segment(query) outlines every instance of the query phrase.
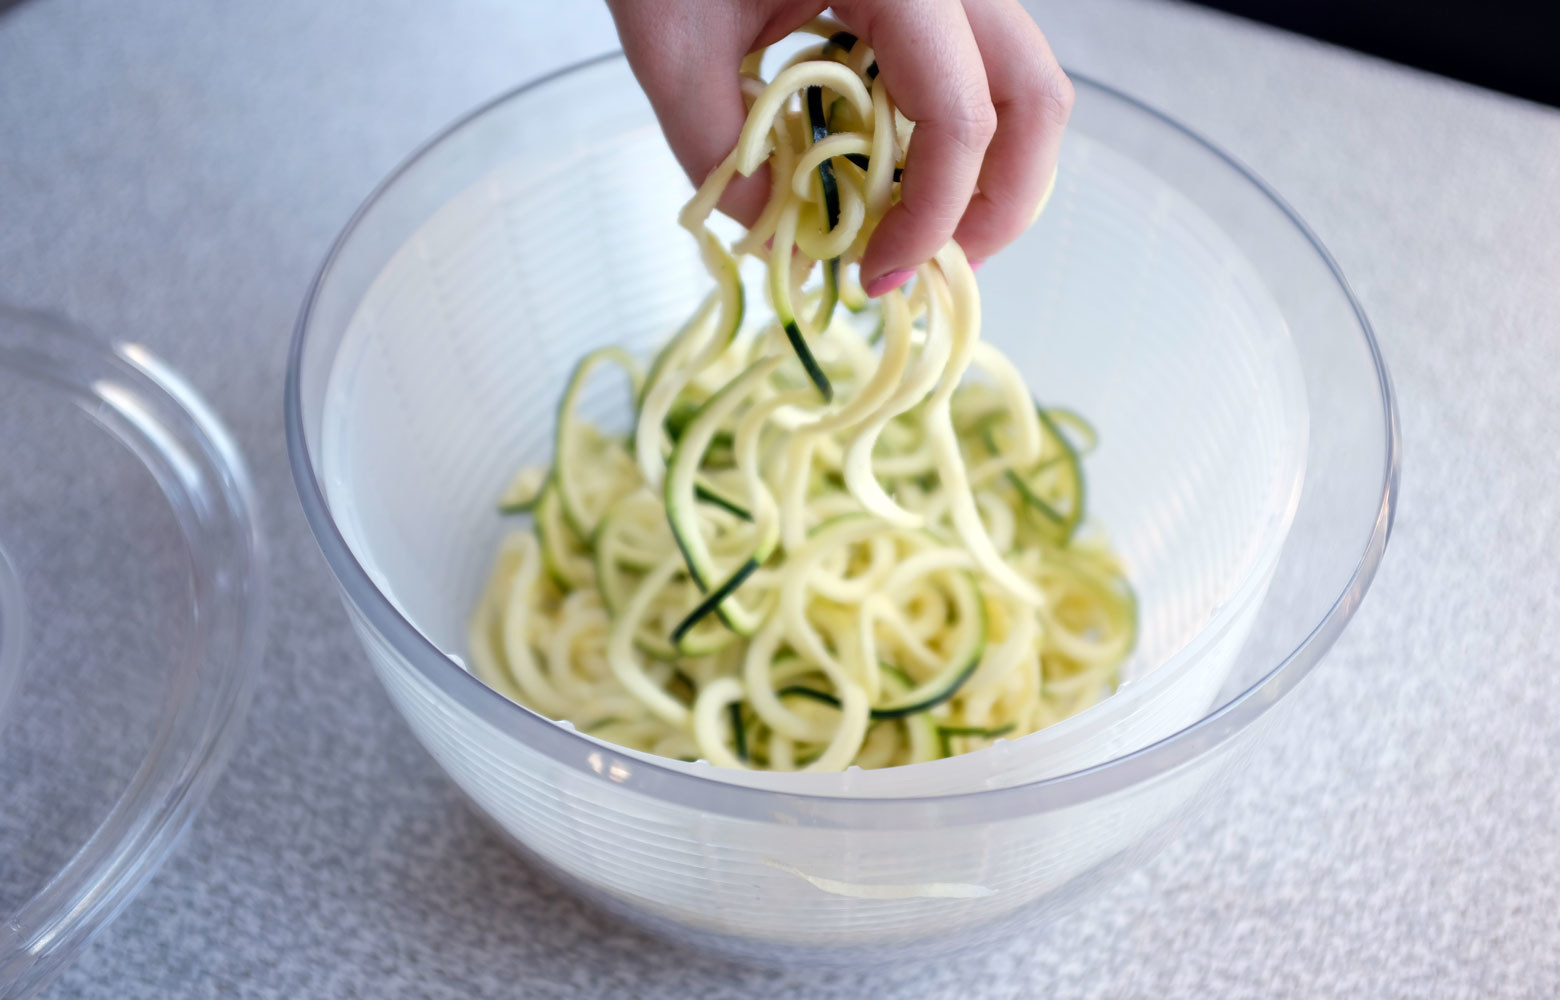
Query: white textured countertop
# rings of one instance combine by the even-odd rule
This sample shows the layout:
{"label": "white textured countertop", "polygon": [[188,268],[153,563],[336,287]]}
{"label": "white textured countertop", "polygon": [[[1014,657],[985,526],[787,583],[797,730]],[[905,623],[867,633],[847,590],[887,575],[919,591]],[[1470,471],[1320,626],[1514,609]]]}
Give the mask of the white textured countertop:
{"label": "white textured countertop", "polygon": [[684,953],[601,918],[519,861],[466,810],[372,681],[296,503],[282,443],[281,388],[287,337],[307,282],[332,237],[368,189],[413,145],[460,112],[518,81],[614,46],[609,20],[595,1],[274,0],[206,4],[32,0],[0,18],[0,298],[61,309],[96,329],[141,340],[187,374],[234,429],[254,467],[273,553],[275,622],[243,746],[177,856],[53,988],[53,997],[812,997],[1257,996],[1554,997],[1560,989],[1560,113],[1178,5],[1127,0],[1038,5],[1038,17],[1065,63],[1159,106],[1242,158],[1287,197],[1336,255],[1376,326],[1400,396],[1405,456],[1398,530],[1365,608],[1229,793],[1145,868],[1106,889],[1046,936],[1003,942],[986,958],[883,977],[775,976]]}

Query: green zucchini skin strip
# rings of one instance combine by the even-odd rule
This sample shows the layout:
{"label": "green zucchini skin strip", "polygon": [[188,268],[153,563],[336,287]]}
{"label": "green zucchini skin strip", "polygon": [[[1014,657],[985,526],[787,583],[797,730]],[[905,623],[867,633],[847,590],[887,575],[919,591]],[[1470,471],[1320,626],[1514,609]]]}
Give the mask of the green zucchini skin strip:
{"label": "green zucchini skin strip", "polygon": [[[817,166],[828,225],[831,232],[838,224],[840,210],[838,188],[832,164],[829,160],[824,160]],[[829,131],[823,108],[821,87],[809,87],[806,94],[808,115],[813,142],[817,143],[828,137]]]}
{"label": "green zucchini skin strip", "polygon": [[[837,181],[832,163],[825,159],[817,167],[828,227],[831,232],[839,225],[840,206]],[[821,332],[827,330],[838,302],[840,259],[836,256],[825,262],[824,283],[824,299],[816,327]],[[829,130],[822,103],[822,88],[814,87],[807,91],[807,111],[814,144],[828,137]]]}
{"label": "green zucchini skin strip", "polygon": [[840,31],[830,35],[825,44],[826,51],[830,48],[839,50],[843,54],[848,54],[854,47],[858,40],[856,35],[848,31]]}
{"label": "green zucchini skin strip", "polygon": [[[700,636],[698,642],[690,642],[686,636],[681,644],[675,645],[646,634],[635,635],[634,646],[647,657],[663,662],[674,663],[682,656],[697,657],[718,654],[736,640],[736,633],[723,629],[711,636]],[[614,586],[616,574],[609,547],[602,536],[617,515],[615,507],[607,510],[599,521],[597,531],[588,544],[591,551],[590,557],[595,569],[596,588],[609,615],[618,615],[626,594],[615,593]],[[676,671],[690,687],[694,686],[681,671]],[[637,575],[641,570],[629,569],[629,575]]]}
{"label": "green zucchini skin strip", "polygon": [[794,318],[787,318],[782,326],[790,344],[811,381],[826,402],[832,402],[833,398],[832,384],[813,355],[805,340],[799,327]]}
{"label": "green zucchini skin strip", "polygon": [[782,698],[790,696],[798,696],[836,708],[841,707],[841,702],[836,696],[828,692],[802,685],[788,685],[776,690],[776,696]]}
{"label": "green zucchini skin strip", "polygon": [[[752,521],[751,512],[737,502],[724,495],[714,488],[703,483],[695,482],[694,492],[697,499],[723,509],[744,521]],[[673,408],[666,417],[665,424],[669,436],[675,444],[699,408],[696,404],[684,403]],[[718,435],[712,444],[719,443],[723,435]]]}
{"label": "green zucchini skin strip", "polygon": [[[670,637],[673,645],[680,645],[683,639],[700,621],[711,613],[717,611],[722,603],[736,592],[759,567],[758,560],[750,557],[727,579],[713,590],[708,592],[704,598],[673,630]],[[687,550],[683,549],[685,561],[687,560]]]}
{"label": "green zucchini skin strip", "polygon": [[[664,419],[664,425],[668,435],[673,442],[679,438],[697,410],[697,404],[692,402],[679,402],[667,413]],[[656,373],[656,369],[652,369],[652,378]]]}
{"label": "green zucchini skin strip", "polygon": [[994,728],[959,726],[936,726],[940,747],[945,758],[954,756],[951,741],[955,737],[978,737],[988,739],[995,739],[1006,735],[1014,730],[1015,726],[1011,724]]}
{"label": "green zucchini skin strip", "polygon": [[1003,726],[994,728],[959,726],[938,726],[939,731],[949,736],[973,736],[994,739],[1012,732],[1015,727],[1012,723]]}
{"label": "green zucchini skin strip", "polygon": [[551,486],[542,492],[535,509],[533,526],[538,538],[538,545],[545,573],[554,583],[564,589],[573,589],[584,585],[585,581],[570,575],[566,563],[567,553],[563,551],[564,541],[559,535],[572,532],[560,510],[556,490]]}
{"label": "green zucchini skin strip", "polygon": [[497,512],[502,516],[512,516],[533,513],[541,502],[543,496],[552,485],[552,470],[549,468],[543,472],[534,491],[530,495],[518,500],[506,503],[501,501],[497,506]]}
{"label": "green zucchini skin strip", "polygon": [[874,709],[870,710],[871,717],[878,719],[897,719],[927,711],[952,699],[974,673],[984,652],[984,642],[982,646],[964,667],[955,675],[944,689],[916,703]]}
{"label": "green zucchini skin strip", "polygon": [[1061,544],[1065,546],[1070,543],[1083,517],[1086,506],[1086,483],[1079,454],[1075,446],[1045,409],[1037,406],[1037,412],[1044,429],[1059,442],[1065,453],[1065,460],[1076,488],[1076,494],[1071,510],[1061,517],[1058,525],[1062,531]]}
{"label": "green zucchini skin strip", "polygon": [[534,496],[522,502],[498,505],[497,512],[503,516],[515,516],[533,513],[539,504],[546,489],[545,483],[543,488]]}
{"label": "green zucchini skin strip", "polygon": [[[1076,486],[1076,493],[1071,512],[1063,513],[1037,494],[1023,473],[1010,469],[1006,471],[1005,477],[1023,499],[1026,505],[1052,524],[1059,533],[1056,543],[1063,547],[1069,545],[1082,519],[1085,506],[1085,484],[1081,466],[1081,459],[1076,447],[1046,410],[1037,404],[1036,411],[1044,429],[1063,450],[1063,454],[1042,462],[1027,474],[1031,475],[1064,461],[1069,467],[1072,480]],[[988,421],[980,428],[985,445],[994,454],[998,454],[998,444],[992,429],[992,423]]]}
{"label": "green zucchini skin strip", "polygon": [[[793,315],[781,315],[782,326],[788,341],[811,381],[826,402],[833,402],[833,386],[807,344],[800,328]],[[838,223],[839,217],[838,189],[831,162],[824,160],[818,168],[828,222],[831,231]],[[808,87],[806,95],[807,111],[814,143],[828,136],[828,128],[824,116],[821,87]],[[825,298],[837,301],[838,291],[838,257],[828,262],[825,274]],[[825,329],[834,309],[833,302],[826,301],[820,329]]]}
{"label": "green zucchini skin strip", "polygon": [[817,324],[820,331],[827,331],[839,301],[840,273],[840,260],[836,257],[825,262],[822,295],[822,302],[819,312],[819,320]]}
{"label": "green zucchini skin strip", "polygon": [[1092,423],[1075,411],[1067,408],[1053,407],[1044,411],[1058,427],[1065,425],[1076,428],[1085,438],[1081,443],[1067,439],[1082,456],[1097,447],[1099,440],[1098,432]]}
{"label": "green zucchini skin strip", "polygon": [[[686,635],[708,611],[709,597],[719,595],[712,607],[729,629],[738,634],[749,634],[752,628],[742,628],[724,604],[767,556],[764,552],[751,557],[727,580],[711,590],[710,566],[703,565],[688,541],[699,531],[694,512],[685,508],[682,497],[676,495],[680,478],[685,486],[698,466],[713,432],[713,428],[701,428],[701,422],[713,420],[721,407],[733,404],[733,394],[745,394],[753,383],[767,377],[780,363],[778,355],[756,362],[703,403],[688,424],[684,435],[674,447],[667,466],[667,473],[663,487],[664,504],[671,533],[690,576],[706,597],[674,630],[673,637]],[[698,454],[693,450],[696,440],[702,437],[704,443]]]}
{"label": "green zucchini skin strip", "polygon": [[[919,702],[910,704],[869,709],[869,717],[875,721],[896,720],[928,711],[952,699],[973,674],[981,661],[978,653],[951,681],[945,689]],[[839,699],[831,693],[802,685],[789,685],[780,689],[775,693],[780,697],[791,695],[803,697],[838,708],[840,704]]]}
{"label": "green zucchini skin strip", "polygon": [[704,485],[696,483],[694,488],[695,498],[725,510],[742,520],[752,522],[751,512],[744,507]]}
{"label": "green zucchini skin strip", "polygon": [[[866,154],[856,153],[849,153],[844,155],[844,158],[861,169],[865,170],[869,168],[870,164],[870,159]],[[893,182],[899,182],[902,180],[903,169],[896,166],[893,173]]]}
{"label": "green zucchini skin strip", "polygon": [[728,705],[728,711],[732,729],[734,754],[738,760],[745,762],[749,760],[749,754],[746,735],[746,727],[742,715],[740,702],[733,702]]}

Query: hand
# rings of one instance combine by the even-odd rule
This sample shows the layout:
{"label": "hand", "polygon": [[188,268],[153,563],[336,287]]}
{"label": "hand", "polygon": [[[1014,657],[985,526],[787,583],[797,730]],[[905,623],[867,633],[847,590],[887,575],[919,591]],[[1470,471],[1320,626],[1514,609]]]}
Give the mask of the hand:
{"label": "hand", "polygon": [[[860,263],[864,288],[875,297],[901,285],[952,236],[976,263],[1015,239],[1029,225],[1054,172],[1061,137],[1072,106],[1073,90],[1039,29],[1016,0],[837,0],[832,13],[874,50],[885,86],[902,113],[916,124],[900,187],[901,199],[880,222]],[[630,65],[650,99],[676,157],[696,185],[733,147],[747,114],[737,79],[744,55],[781,39],[830,6],[816,0],[608,0]],[[769,190],[764,172],[732,183],[721,203],[721,209],[746,224],[759,216]]]}

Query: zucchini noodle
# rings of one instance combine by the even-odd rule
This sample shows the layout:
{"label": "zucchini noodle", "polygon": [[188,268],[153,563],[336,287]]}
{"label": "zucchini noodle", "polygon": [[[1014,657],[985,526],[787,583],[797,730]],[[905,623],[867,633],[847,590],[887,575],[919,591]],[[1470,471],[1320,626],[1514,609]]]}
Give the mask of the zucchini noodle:
{"label": "zucchini noodle", "polygon": [[[1097,444],[1095,432],[1076,412],[1038,407],[1010,359],[980,339],[980,293],[963,251],[950,240],[904,289],[869,303],[851,271],[878,221],[894,202],[913,126],[897,112],[866,46],[824,19],[806,29],[827,39],[791,60],[767,86],[758,77],[761,52],[743,62],[743,91],[751,109],[737,144],[680,212],[716,287],[647,367],[616,346],[581,359],[560,402],[551,468],[522,468],[498,502],[502,514],[524,518],[503,542],[469,630],[470,661],[479,677],[511,699],[596,737],[643,751],[731,768],[822,771],[903,765],[957,754],[1033,732],[1085,709],[1113,691],[1136,636],[1136,604],[1122,569],[1098,530],[1086,524],[1081,454]],[[727,248],[706,224],[728,182],[768,164],[774,176],[769,203],[744,236]],[[610,369],[625,374],[637,422],[626,435],[591,426],[576,411],[585,384]],[[747,254],[766,262],[770,322],[743,325],[748,303],[736,261]]]}

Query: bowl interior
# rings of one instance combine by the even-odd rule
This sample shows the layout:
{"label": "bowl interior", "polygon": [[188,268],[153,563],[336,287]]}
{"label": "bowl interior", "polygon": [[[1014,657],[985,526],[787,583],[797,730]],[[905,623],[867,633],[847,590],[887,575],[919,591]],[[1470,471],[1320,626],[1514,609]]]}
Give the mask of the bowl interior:
{"label": "bowl interior", "polygon": [[[1073,408],[1096,424],[1101,443],[1085,464],[1090,514],[1122,553],[1141,603],[1141,636],[1119,693],[1080,716],[1040,733],[951,761],[849,776],[852,794],[909,794],[987,787],[1077,770],[1152,743],[1205,714],[1225,680],[1266,591],[1301,494],[1307,451],[1306,385],[1283,311],[1242,250],[1193,201],[1080,122],[1067,137],[1056,191],[1040,223],[981,272],[985,337],[1013,357],[1042,403]],[[674,221],[690,191],[640,98],[626,91],[601,113],[605,125],[543,150],[501,157],[479,179],[416,220],[353,305],[329,372],[321,418],[320,470],[328,503],[348,545],[377,586],[439,649],[462,655],[467,621],[502,533],[516,526],[495,512],[497,493],[519,465],[548,461],[557,393],[580,353],[610,342],[647,354],[675,329],[710,286],[691,239]],[[839,776],[735,775],[703,769],[728,779],[820,793],[844,788]],[[586,402],[602,420],[625,426],[621,404],[606,394]],[[749,281],[751,311],[767,316],[761,285]]]}

